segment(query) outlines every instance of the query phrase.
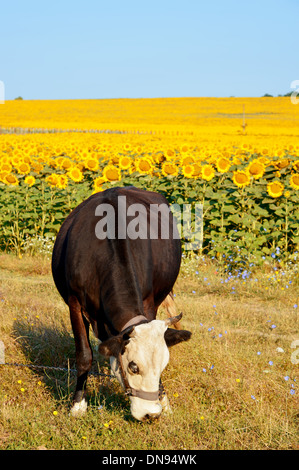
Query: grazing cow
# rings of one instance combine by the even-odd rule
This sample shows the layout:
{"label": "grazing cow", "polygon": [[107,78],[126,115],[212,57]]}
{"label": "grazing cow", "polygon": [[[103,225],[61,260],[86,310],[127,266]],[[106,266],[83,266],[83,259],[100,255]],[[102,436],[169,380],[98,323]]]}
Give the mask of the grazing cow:
{"label": "grazing cow", "polygon": [[110,359],[111,369],[130,398],[132,415],[139,420],[158,417],[161,413],[163,405],[168,406],[166,394],[161,398],[162,384],[160,377],[169,360],[168,347],[191,338],[190,331],[167,328],[181,319],[181,315],[163,320],[156,320],[157,309],[171,291],[179,272],[181,257],[180,239],[166,199],[159,194],[131,187],[123,188],[115,187],[91,196],[71,212],[62,225],[55,243],[52,259],[52,272],[56,287],[69,308],[76,349],[77,381],[72,410],[73,415],[82,414],[86,409],[85,391],[87,376],[92,364],[92,351],[89,340],[89,324],[100,341],[99,352]]}

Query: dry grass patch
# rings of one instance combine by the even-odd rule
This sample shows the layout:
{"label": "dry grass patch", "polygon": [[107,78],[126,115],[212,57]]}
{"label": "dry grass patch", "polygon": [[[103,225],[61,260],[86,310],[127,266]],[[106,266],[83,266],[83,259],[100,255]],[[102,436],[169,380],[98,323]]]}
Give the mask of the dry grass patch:
{"label": "dry grass patch", "polygon": [[[5,449],[34,449],[42,446],[51,449],[298,449],[298,365],[291,362],[293,340],[298,338],[298,309],[294,307],[298,288],[294,277],[287,292],[270,285],[263,272],[256,273],[258,281],[234,280],[234,291],[231,284],[220,281],[224,278],[211,263],[185,273],[184,268],[175,288],[177,308],[184,313],[181,326],[192,331],[193,335],[189,342],[177,345],[170,350],[170,362],[163,374],[163,380],[174,413],[150,425],[132,420],[129,411],[129,402],[116,381],[96,376],[90,377],[88,392],[89,407],[86,416],[77,420],[68,415],[75,383],[75,375],[71,372],[0,366],[0,448]],[[34,259],[25,258],[21,260],[3,254],[0,259],[0,338],[5,342],[6,362],[13,362],[73,368],[75,364],[75,349],[67,309],[57,293],[50,274],[49,261],[39,273],[34,271]],[[94,372],[99,368],[109,373],[108,363],[96,354],[96,340],[92,339],[95,357]],[[46,261],[36,259],[37,267]],[[159,317],[166,317],[161,309]]]}

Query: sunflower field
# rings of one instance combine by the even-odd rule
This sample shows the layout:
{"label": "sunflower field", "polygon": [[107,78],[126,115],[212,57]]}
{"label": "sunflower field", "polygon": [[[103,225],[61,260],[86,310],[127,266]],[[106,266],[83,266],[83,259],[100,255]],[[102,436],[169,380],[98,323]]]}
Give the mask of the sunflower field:
{"label": "sunflower field", "polygon": [[233,266],[253,262],[260,263],[276,256],[280,262],[296,253],[299,244],[298,223],[299,157],[299,111],[288,98],[254,99],[182,99],[165,100],[103,100],[71,102],[9,102],[0,107],[0,191],[0,250],[14,251],[20,256],[25,252],[31,253],[45,245],[52,243],[63,221],[73,208],[92,194],[113,186],[132,185],[164,194],[170,204],[203,203],[203,252],[220,262],[228,262]]}

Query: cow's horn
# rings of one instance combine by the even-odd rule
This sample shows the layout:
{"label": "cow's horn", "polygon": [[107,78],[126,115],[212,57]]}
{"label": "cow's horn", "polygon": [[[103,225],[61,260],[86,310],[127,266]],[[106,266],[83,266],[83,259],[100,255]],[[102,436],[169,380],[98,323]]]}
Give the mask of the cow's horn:
{"label": "cow's horn", "polygon": [[165,320],[165,324],[168,326],[172,325],[176,323],[181,320],[181,319],[183,315],[182,311],[180,314],[174,317],[171,317]]}

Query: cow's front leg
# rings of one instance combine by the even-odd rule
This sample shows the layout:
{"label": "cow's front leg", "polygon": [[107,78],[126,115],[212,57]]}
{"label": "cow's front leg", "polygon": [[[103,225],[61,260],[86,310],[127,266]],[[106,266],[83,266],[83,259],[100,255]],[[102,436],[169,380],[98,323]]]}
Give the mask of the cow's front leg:
{"label": "cow's front leg", "polygon": [[89,340],[89,324],[82,314],[81,307],[76,297],[72,295],[69,300],[69,304],[71,321],[75,342],[76,349],[77,381],[76,388],[73,400],[73,405],[71,411],[72,416],[79,416],[85,413],[87,408],[87,402],[85,398],[87,377],[92,365],[92,351]]}

